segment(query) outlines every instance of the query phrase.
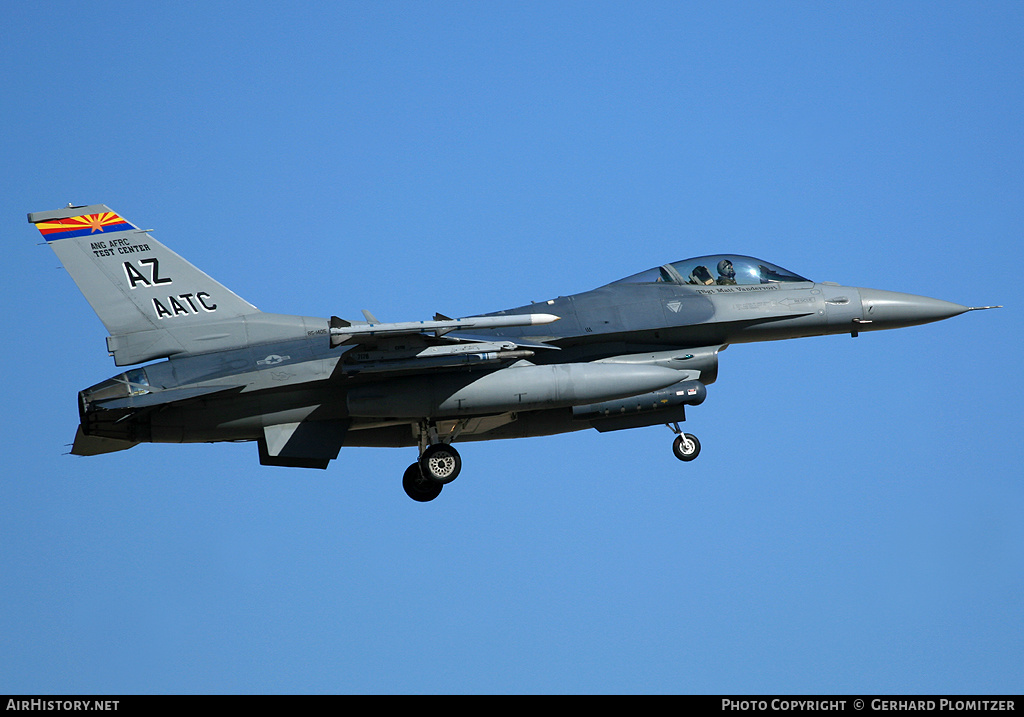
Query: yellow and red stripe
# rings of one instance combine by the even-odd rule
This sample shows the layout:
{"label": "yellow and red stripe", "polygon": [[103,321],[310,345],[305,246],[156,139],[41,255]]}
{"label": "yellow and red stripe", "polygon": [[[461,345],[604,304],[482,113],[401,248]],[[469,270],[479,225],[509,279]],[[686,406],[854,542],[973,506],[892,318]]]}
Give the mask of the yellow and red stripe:
{"label": "yellow and red stripe", "polygon": [[47,241],[51,241],[82,236],[90,236],[134,229],[135,227],[113,212],[103,212],[95,214],[91,214],[37,223],[36,226]]}

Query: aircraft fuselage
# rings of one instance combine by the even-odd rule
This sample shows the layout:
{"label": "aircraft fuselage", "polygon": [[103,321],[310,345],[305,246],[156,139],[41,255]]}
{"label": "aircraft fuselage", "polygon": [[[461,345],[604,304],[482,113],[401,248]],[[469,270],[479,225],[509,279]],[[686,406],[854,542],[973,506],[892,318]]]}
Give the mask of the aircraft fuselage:
{"label": "aircraft fuselage", "polygon": [[[525,402],[514,387],[524,385],[534,394],[555,383],[546,376],[533,376],[521,366],[454,366],[429,376],[364,373],[347,355],[362,348],[330,347],[322,334],[221,352],[175,357],[145,367],[150,386],[169,391],[168,399],[175,399],[174,388],[231,386],[235,388],[150,410],[127,401],[124,410],[138,416],[122,422],[123,413],[102,412],[91,433],[130,441],[199,442],[226,440],[259,440],[267,426],[327,420],[346,427],[344,445],[415,445],[419,439],[410,422],[423,416],[446,420],[477,418],[483,431],[463,430],[457,441],[553,434],[593,427],[590,421],[573,420],[572,404],[601,402],[601,388],[618,380],[623,384],[612,397],[645,394],[660,388],[658,376],[638,376],[641,370],[661,367],[686,368],[666,353],[715,346],[713,362],[692,378],[707,385],[715,380],[718,348],[729,344],[870,331],[938,320],[968,310],[960,305],[911,295],[810,282],[792,282],[749,286],[686,286],[661,283],[616,285],[503,311],[492,315],[551,313],[561,317],[554,324],[476,332],[500,340],[525,338],[559,348],[536,351],[528,360],[537,367],[596,362],[623,355],[634,359],[602,366],[629,366],[629,370],[593,377],[569,376],[580,392],[561,402],[549,395]],[[401,340],[377,348],[372,357],[383,366],[410,353]],[[466,410],[440,410],[441,402],[425,398],[432,388],[444,396],[466,393]],[[509,381],[509,389],[473,403],[484,379]],[[492,427],[483,417],[514,413]],[[372,410],[374,392],[382,397],[379,410]],[[417,397],[403,409],[403,396]],[[83,408],[90,402],[88,391],[83,392]],[[658,424],[668,416],[655,416]]]}
{"label": "aircraft fuselage", "polygon": [[666,423],[676,434],[672,449],[679,460],[692,461],[700,452],[699,440],[679,428],[689,406],[701,405],[717,378],[719,352],[731,344],[897,328],[940,320],[968,311],[969,307],[924,297],[812,281],[763,260],[739,255],[701,256],[655,267],[593,290],[484,315],[453,319],[438,314],[433,320],[383,323],[364,310],[365,322],[264,313],[104,205],[70,206],[27,217],[51,246],[109,332],[107,347],[118,367],[164,359],[127,371],[79,393],[80,424],[71,453],[87,456],[122,450],[143,442],[256,441],[263,465],[325,469],[344,446],[419,446],[420,457],[403,475],[404,490],[416,501],[431,501],[462,469],[455,442],[544,435],[592,428],[604,432]]}

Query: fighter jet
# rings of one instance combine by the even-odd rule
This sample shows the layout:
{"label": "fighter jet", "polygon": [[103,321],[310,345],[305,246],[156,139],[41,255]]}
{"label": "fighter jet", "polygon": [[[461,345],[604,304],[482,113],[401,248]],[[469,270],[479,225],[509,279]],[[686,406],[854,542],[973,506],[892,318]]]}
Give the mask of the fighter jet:
{"label": "fighter jet", "polygon": [[27,214],[107,328],[107,349],[117,367],[136,366],[78,393],[80,421],[71,454],[89,456],[127,449],[141,443],[254,441],[262,465],[324,469],[344,446],[416,447],[419,455],[403,474],[403,488],[414,501],[428,502],[461,473],[462,461],[454,443],[537,436],[592,429],[603,432],[666,424],[675,435],[671,449],[680,461],[692,461],[701,451],[697,437],[680,429],[688,408],[701,404],[718,375],[718,354],[731,344],[892,329],[934,322],[980,308],[920,296],[813,281],[764,260],[738,255],[703,256],[664,264],[582,293],[477,316],[386,323],[363,311],[363,320],[284,315],[260,311],[103,204]]}

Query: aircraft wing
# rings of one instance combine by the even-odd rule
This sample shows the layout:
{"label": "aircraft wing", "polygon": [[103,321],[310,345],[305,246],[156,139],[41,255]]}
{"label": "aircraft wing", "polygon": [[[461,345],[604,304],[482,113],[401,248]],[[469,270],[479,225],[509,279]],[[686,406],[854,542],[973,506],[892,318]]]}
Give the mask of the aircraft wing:
{"label": "aircraft wing", "polygon": [[[546,343],[517,336],[518,337],[500,337],[500,341],[511,344],[520,349],[562,351],[561,347],[551,344]],[[460,342],[490,343],[499,340],[497,337],[478,334],[460,333],[456,335],[447,335],[442,338],[449,341]]]}
{"label": "aircraft wing", "polygon": [[[372,344],[383,338],[421,335],[439,338],[453,331],[475,330],[550,324],[561,317],[550,314],[539,313],[490,316],[482,316],[452,319],[438,315],[435,320],[429,321],[387,323],[383,322],[350,322],[335,316],[330,320],[330,334],[331,346],[335,347],[347,342],[362,344]],[[366,312],[367,319],[373,317]]]}
{"label": "aircraft wing", "polygon": [[[438,314],[433,321],[386,323],[373,321],[356,323],[333,317],[330,322],[331,346],[347,348],[335,371],[342,374],[373,373],[400,373],[467,366],[471,364],[498,364],[532,357],[538,349],[559,350],[555,346],[518,338],[462,333],[466,330],[481,330],[515,326],[543,325],[557,321],[559,317],[549,314],[522,314],[518,315],[484,316],[453,319]],[[374,318],[367,312],[363,312],[369,319]]]}

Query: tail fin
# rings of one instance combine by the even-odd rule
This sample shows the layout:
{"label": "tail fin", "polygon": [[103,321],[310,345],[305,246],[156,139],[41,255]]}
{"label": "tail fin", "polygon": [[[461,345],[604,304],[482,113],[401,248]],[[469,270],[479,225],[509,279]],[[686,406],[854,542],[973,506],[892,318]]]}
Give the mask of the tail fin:
{"label": "tail fin", "polygon": [[109,332],[108,347],[118,366],[195,350],[194,341],[201,341],[214,325],[243,316],[260,313],[256,308],[104,205],[90,205],[28,214],[28,222],[35,224]]}

